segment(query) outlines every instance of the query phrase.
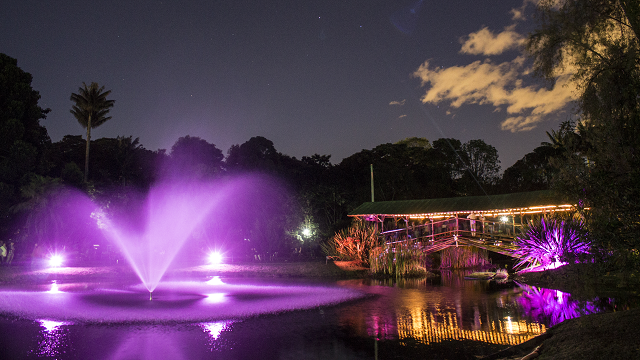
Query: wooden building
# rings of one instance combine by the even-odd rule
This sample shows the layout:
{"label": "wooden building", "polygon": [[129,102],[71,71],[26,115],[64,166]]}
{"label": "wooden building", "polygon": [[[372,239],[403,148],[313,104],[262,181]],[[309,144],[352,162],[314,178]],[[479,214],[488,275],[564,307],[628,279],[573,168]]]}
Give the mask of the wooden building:
{"label": "wooden building", "polygon": [[511,243],[524,225],[535,217],[555,212],[571,210],[573,205],[562,202],[552,191],[534,191],[529,192],[495,195],[416,200],[369,202],[362,204],[351,212],[349,216],[375,222],[381,235],[387,244],[410,239],[420,244],[426,252],[438,251],[450,246],[470,245],[511,256]]}

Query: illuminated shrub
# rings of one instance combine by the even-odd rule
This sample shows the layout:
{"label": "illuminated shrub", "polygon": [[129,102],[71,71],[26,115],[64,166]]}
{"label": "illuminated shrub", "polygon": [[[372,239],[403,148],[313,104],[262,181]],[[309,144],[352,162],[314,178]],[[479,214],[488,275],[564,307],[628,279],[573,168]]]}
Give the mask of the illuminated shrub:
{"label": "illuminated shrub", "polygon": [[514,242],[517,248],[513,253],[521,259],[516,266],[520,266],[527,263],[533,266],[541,266],[545,268],[554,268],[563,265],[569,260],[575,261],[580,255],[589,253],[590,247],[588,242],[583,241],[585,234],[582,221],[574,219],[565,220],[540,218],[541,219],[531,224],[518,236]]}
{"label": "illuminated shrub", "polygon": [[342,260],[358,261],[365,265],[369,265],[369,254],[371,250],[378,245],[378,239],[375,227],[360,219],[355,219],[350,227],[335,234],[327,243],[322,245],[323,251],[330,256],[336,256]]}

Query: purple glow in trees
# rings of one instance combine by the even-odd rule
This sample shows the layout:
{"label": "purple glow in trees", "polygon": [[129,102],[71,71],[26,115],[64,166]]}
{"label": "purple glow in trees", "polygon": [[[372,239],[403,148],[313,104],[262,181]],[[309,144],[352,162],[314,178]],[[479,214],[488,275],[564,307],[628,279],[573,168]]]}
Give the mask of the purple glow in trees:
{"label": "purple glow in trees", "polygon": [[522,234],[516,237],[514,244],[518,247],[513,253],[521,259],[516,266],[520,266],[527,263],[533,266],[540,266],[544,269],[555,268],[565,264],[561,261],[570,255],[587,254],[590,250],[590,245],[586,242],[581,240],[582,232],[582,222],[577,220],[561,220],[540,218],[540,221],[533,224]]}

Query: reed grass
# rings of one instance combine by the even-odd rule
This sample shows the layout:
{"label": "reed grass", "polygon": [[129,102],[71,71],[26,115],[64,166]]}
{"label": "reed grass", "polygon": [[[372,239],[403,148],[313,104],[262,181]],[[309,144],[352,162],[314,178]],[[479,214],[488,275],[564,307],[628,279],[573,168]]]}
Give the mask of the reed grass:
{"label": "reed grass", "polygon": [[371,250],[369,260],[371,272],[376,275],[399,277],[423,276],[427,273],[425,265],[426,258],[419,244],[414,241],[411,240],[392,244],[386,244]]}
{"label": "reed grass", "polygon": [[487,250],[469,246],[463,246],[459,247],[450,247],[445,249],[440,252],[441,257],[440,268],[445,269],[461,269],[479,267],[487,265],[491,263],[489,259]]}

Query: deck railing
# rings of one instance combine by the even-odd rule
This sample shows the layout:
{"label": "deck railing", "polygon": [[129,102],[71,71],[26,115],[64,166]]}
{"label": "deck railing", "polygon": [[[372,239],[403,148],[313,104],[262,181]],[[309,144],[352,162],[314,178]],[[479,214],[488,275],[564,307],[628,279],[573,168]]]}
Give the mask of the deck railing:
{"label": "deck railing", "polygon": [[512,255],[513,246],[511,245],[520,226],[499,221],[477,220],[462,218],[451,218],[443,220],[420,225],[381,232],[382,242],[388,245],[405,242],[410,240],[422,247],[425,252],[435,252],[450,246],[468,245],[475,246],[507,255]]}

